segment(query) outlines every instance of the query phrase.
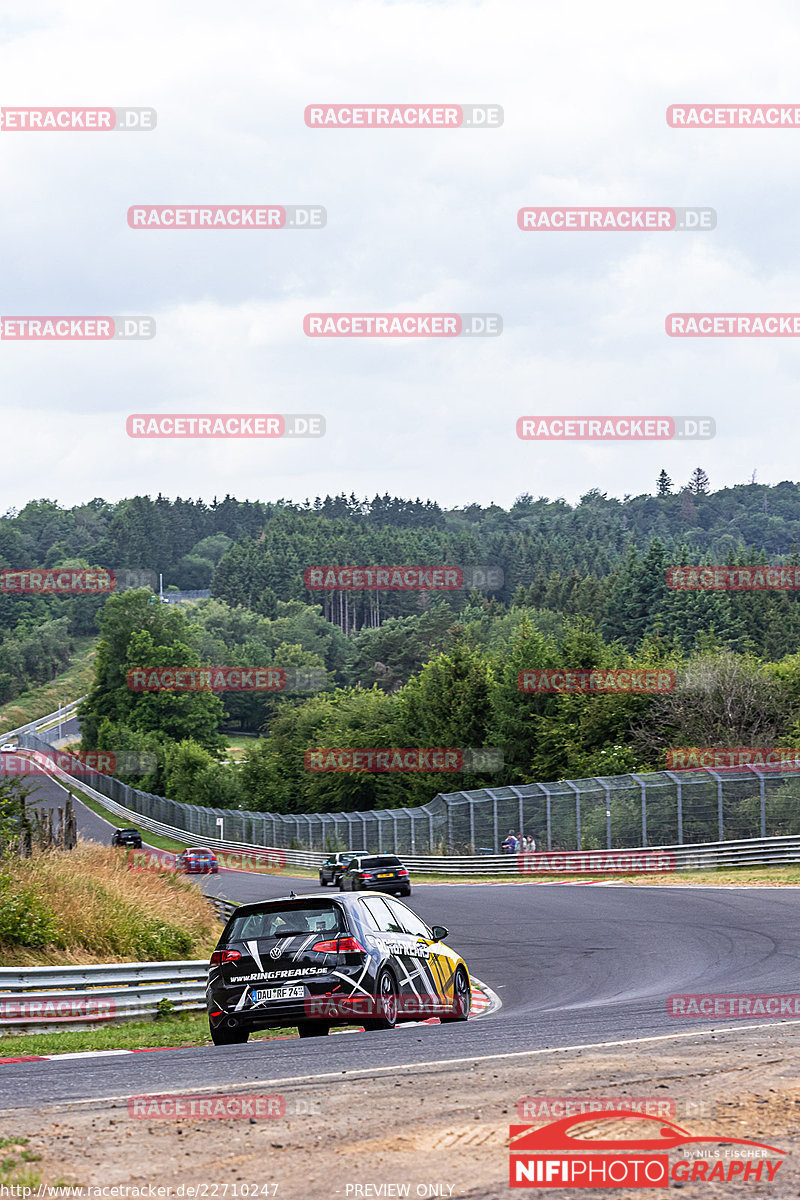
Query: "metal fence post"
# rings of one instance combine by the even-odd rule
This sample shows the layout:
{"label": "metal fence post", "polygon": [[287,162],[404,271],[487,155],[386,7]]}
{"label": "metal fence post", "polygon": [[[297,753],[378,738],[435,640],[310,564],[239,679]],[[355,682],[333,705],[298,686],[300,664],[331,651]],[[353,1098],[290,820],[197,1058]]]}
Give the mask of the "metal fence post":
{"label": "metal fence post", "polygon": [[646,784],[637,774],[631,774],[631,778],[635,780],[640,786],[641,792],[642,828],[642,847],[647,848],[647,811]]}
{"label": "metal fence post", "polygon": [[452,818],[452,806],[449,801],[445,799],[445,803],[447,807],[448,841],[450,853],[453,854],[453,841]]}
{"label": "metal fence post", "polygon": [[681,778],[671,771],[664,771],[665,775],[675,782],[677,794],[677,841],[679,845],[684,845],[683,832],[683,817],[682,794],[682,782]]}
{"label": "metal fence post", "polygon": [[722,778],[718,773],[709,768],[705,768],[712,777],[716,779],[717,783],[718,821],[719,842],[724,842],[723,806]]}
{"label": "metal fence post", "polygon": [[[500,853],[499,846],[498,821],[498,805],[496,793],[492,792],[493,810],[493,824],[494,846],[494,854]],[[451,853],[452,851],[452,838],[451,840]]]}
{"label": "metal fence post", "polygon": [[575,793],[576,803],[576,850],[582,850],[581,827],[580,792],[578,786],[571,781],[564,781],[571,790]]}
{"label": "metal fence post", "polygon": [[545,784],[538,784],[545,791],[546,799],[546,830],[547,850],[552,851],[552,834],[551,811],[551,795],[549,790]]}
{"label": "metal fence post", "polygon": [[611,818],[610,795],[611,792],[610,785],[606,784],[600,777],[593,777],[604,788],[606,799],[606,821],[607,843],[607,849],[611,850]]}

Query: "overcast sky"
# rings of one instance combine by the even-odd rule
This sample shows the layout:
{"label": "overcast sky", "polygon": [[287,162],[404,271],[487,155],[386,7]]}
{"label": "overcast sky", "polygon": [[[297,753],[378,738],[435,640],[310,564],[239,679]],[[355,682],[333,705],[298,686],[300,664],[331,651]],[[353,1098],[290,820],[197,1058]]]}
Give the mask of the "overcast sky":
{"label": "overcast sky", "polygon": [[[163,2],[28,1],[0,3],[2,106],[152,106],[159,125],[148,133],[0,133],[2,315],[149,314],[158,324],[154,340],[87,344],[0,341],[3,465],[0,510],[44,495],[63,504],[140,493],[295,500],[337,492],[431,497],[448,506],[477,502],[508,505],[522,492],[575,499],[594,486],[615,496],[651,491],[662,466],[679,485],[701,464],[713,486],[797,479],[798,338],[681,340],[665,335],[669,311],[800,311],[797,227],[800,129],[669,129],[665,108],[681,102],[799,102],[800,16],[795,3],[575,3],[499,0],[481,3]],[[133,441],[124,432],[127,415],[142,412],[321,412],[329,430],[323,439],[292,441]],[[702,443],[529,443],[516,438],[515,419],[524,414],[713,415],[718,436]],[[515,220],[522,205],[711,205],[719,218],[714,232],[522,233]],[[310,339],[302,332],[305,313],[326,312],[498,312],[505,322],[502,336],[489,339]],[[309,129],[303,109],[315,102],[496,103],[505,110],[499,130]],[[329,221],[322,231],[132,230],[125,219],[132,204],[258,204],[323,204]]]}

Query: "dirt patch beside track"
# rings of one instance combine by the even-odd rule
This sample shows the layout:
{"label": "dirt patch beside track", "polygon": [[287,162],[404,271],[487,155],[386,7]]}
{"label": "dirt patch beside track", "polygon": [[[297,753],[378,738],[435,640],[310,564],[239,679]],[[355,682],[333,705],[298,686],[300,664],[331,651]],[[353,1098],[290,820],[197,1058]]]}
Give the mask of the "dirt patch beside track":
{"label": "dirt patch beside track", "polygon": [[[680,1191],[687,1198],[727,1197],[733,1192],[783,1200],[800,1192],[800,1053],[797,1023],[767,1029],[734,1031],[686,1041],[654,1041],[607,1049],[563,1052],[372,1075],[350,1074],[335,1083],[300,1082],[251,1090],[283,1096],[287,1115],[272,1119],[153,1119],[129,1117],[125,1101],[19,1110],[0,1118],[2,1137],[27,1136],[43,1180],[96,1186],[172,1187],[171,1196],[190,1196],[189,1185],[206,1185],[194,1196],[235,1200],[249,1183],[251,1196],[276,1194],[282,1200],[359,1200],[383,1196],[482,1198],[508,1197],[508,1124],[519,1122],[517,1103],[522,1097],[649,1097],[677,1104],[672,1119],[695,1136],[734,1137],[769,1143],[787,1152],[773,1183],[687,1182]],[[609,1196],[609,1189],[558,1189],[561,1198]],[[626,1197],[653,1197],[652,1189],[626,1189]],[[600,1136],[588,1115],[581,1135]],[[253,1190],[262,1184],[278,1184],[277,1192]],[[361,1037],[425,1036],[409,1032]],[[248,1092],[238,1089],[228,1094],[243,1098]]]}

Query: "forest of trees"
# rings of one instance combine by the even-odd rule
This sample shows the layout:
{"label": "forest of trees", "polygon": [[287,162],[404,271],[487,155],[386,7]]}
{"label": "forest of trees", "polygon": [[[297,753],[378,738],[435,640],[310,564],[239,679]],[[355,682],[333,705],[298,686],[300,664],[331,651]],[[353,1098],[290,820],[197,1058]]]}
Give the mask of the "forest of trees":
{"label": "forest of trees", "polygon": [[[0,519],[0,567],[95,566],[163,571],[165,584],[211,589],[212,598],[184,608],[161,605],[148,589],[124,591],[107,599],[0,595],[0,701],[64,668],[74,637],[100,631],[95,682],[83,713],[84,749],[153,750],[158,765],[151,777],[130,781],[186,801],[281,811],[343,810],[422,803],[438,791],[660,768],[670,745],[798,744],[800,609],[796,592],[679,592],[666,588],[667,567],[693,563],[800,563],[800,484],[742,485],[713,493],[700,467],[678,493],[663,471],[654,494],[617,500],[592,490],[577,505],[523,494],[508,511],[494,505],[445,510],[431,501],[338,496],[301,503],[199,502],[142,497],[111,504],[99,500],[67,510],[42,499]],[[505,757],[502,771],[442,775],[313,774],[303,767],[306,748],[332,745],[498,747]],[[495,590],[323,593],[305,587],[305,568],[332,564],[493,566],[504,573]],[[312,693],[132,693],[125,673],[136,666],[270,666],[319,672],[325,687]],[[667,665],[678,670],[682,688],[675,696],[524,695],[516,687],[519,670],[545,666],[592,667]],[[225,733],[254,734],[243,764],[227,763]],[[752,696],[758,696],[765,720],[754,723]]]}

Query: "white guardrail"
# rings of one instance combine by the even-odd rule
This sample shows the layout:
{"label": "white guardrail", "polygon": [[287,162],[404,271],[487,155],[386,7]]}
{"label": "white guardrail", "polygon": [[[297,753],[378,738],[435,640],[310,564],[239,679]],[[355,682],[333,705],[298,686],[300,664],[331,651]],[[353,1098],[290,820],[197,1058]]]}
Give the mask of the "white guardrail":
{"label": "white guardrail", "polygon": [[73,718],[76,714],[78,705],[87,697],[83,696],[58,710],[39,718],[27,724],[11,730],[0,732],[0,741],[5,742],[25,733],[33,733],[42,732],[51,728],[60,722],[65,722]]}
{"label": "white guardrail", "polygon": [[208,961],[182,962],[104,964],[95,966],[14,968],[0,968],[0,1045],[4,1034],[91,1026],[97,1023],[155,1018],[161,1010],[158,1004],[168,1000],[168,1012],[204,1011]]}

